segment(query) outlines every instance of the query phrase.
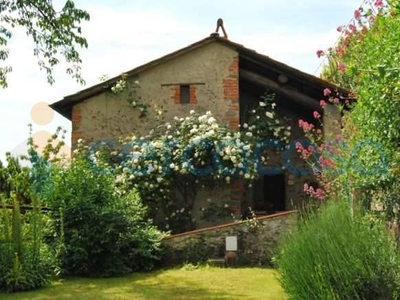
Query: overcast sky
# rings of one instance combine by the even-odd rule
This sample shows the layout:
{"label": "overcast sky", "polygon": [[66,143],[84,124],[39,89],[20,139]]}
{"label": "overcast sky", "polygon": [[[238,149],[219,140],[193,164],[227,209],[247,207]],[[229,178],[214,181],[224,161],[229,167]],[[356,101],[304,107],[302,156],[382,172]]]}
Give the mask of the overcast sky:
{"label": "overcast sky", "polygon": [[[214,1],[206,0],[196,1],[170,0],[166,1],[132,0],[109,1],[105,0],[89,1],[75,0],[76,6],[87,10],[91,16],[91,21],[84,24],[83,33],[88,40],[89,48],[81,51],[83,62],[83,74],[88,86],[98,83],[101,74],[116,75],[176,50],[206,37],[215,30],[217,18],[222,18],[230,40],[244,45],[277,60],[314,75],[321,61],[315,54],[318,49],[325,49],[334,44],[338,37],[337,26],[346,24],[351,20],[354,10],[361,4],[362,0],[226,0]],[[56,82],[52,87],[47,83],[45,73],[40,71],[34,58],[32,42],[23,32],[16,32],[9,45],[10,57],[6,64],[13,66],[13,72],[8,76],[9,88],[0,91],[0,160],[6,151],[18,152],[28,136],[28,124],[33,123],[35,131],[46,131],[53,132],[57,126],[62,126],[71,132],[71,123],[56,112],[53,120],[45,126],[34,123],[31,117],[31,109],[38,102],[52,103],[83,88],[65,74],[65,65],[55,69]],[[66,140],[70,144],[70,134]]]}

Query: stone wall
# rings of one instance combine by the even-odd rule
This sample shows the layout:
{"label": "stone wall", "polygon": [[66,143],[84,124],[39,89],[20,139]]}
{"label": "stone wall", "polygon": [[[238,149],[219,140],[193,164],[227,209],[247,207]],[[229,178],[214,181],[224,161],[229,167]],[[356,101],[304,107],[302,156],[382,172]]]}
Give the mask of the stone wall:
{"label": "stone wall", "polygon": [[246,221],[242,221],[193,231],[166,237],[163,241],[166,251],[162,263],[165,266],[177,265],[185,263],[201,263],[205,262],[209,259],[224,258],[225,254],[225,240],[226,236],[237,236],[238,241],[237,262],[238,266],[271,265],[273,256],[276,253],[277,245],[283,233],[287,232],[295,223],[297,219],[296,211],[290,211],[257,218]]}

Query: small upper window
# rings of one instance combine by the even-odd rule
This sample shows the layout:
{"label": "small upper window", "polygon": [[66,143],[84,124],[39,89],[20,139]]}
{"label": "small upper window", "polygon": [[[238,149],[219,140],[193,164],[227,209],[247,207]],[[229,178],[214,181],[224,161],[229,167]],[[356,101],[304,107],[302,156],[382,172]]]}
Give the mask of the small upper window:
{"label": "small upper window", "polygon": [[180,85],[180,103],[185,104],[186,104],[190,103],[190,85]]}

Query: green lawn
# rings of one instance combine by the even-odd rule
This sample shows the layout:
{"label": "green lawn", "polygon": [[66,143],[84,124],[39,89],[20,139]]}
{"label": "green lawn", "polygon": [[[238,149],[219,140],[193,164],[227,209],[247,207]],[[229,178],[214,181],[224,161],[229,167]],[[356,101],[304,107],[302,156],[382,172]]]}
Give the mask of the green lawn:
{"label": "green lawn", "polygon": [[156,271],[149,273],[138,273],[127,277],[107,279],[90,279],[74,278],[58,281],[45,288],[36,291],[13,294],[0,294],[0,299],[8,300],[41,299],[71,299],[75,300],[128,299],[152,299],[156,300],[179,299],[240,299],[275,300],[286,299],[277,279],[277,274],[274,270],[259,268],[220,268],[204,267],[192,270],[177,269]]}

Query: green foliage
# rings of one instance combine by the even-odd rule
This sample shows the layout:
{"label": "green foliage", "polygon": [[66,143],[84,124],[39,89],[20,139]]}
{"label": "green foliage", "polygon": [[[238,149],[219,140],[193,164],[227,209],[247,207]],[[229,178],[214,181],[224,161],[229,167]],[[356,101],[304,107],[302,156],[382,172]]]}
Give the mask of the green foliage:
{"label": "green foliage", "polygon": [[29,169],[26,167],[22,167],[18,158],[14,157],[9,153],[6,153],[6,166],[0,160],[0,195],[3,195],[6,200],[11,204],[13,198],[11,193],[18,191],[18,200],[20,204],[31,204],[32,202],[30,191],[30,182]]}
{"label": "green foliage", "polygon": [[[398,150],[400,135],[400,80],[399,57],[400,45],[398,41],[398,33],[400,29],[400,10],[399,1],[390,1],[388,7],[379,5],[372,10],[360,10],[360,17],[347,28],[343,30],[343,35],[336,47],[328,53],[329,63],[322,74],[324,78],[334,82],[340,86],[350,89],[357,96],[357,101],[349,115],[345,130],[347,137],[346,144],[355,146],[360,142],[372,142],[375,154],[368,149],[363,149],[364,153],[359,153],[358,157],[363,159],[360,163],[368,165],[375,161],[377,155],[386,155],[391,163],[388,167],[393,168],[399,165],[394,159]],[[361,186],[378,186],[385,183],[388,179],[383,172],[374,172],[374,174],[355,178]]]}
{"label": "green foliage", "polygon": [[[21,27],[25,29],[27,35],[31,37],[34,43],[34,54],[38,59],[38,63],[40,68],[45,70],[47,74],[47,80],[50,84],[54,83],[52,70],[54,66],[60,63],[59,58],[60,54],[70,66],[65,71],[79,82],[83,84],[80,65],[81,59],[76,49],[76,46],[87,47],[87,40],[81,36],[81,22],[89,20],[89,15],[86,11],[76,8],[74,2],[70,0],[66,1],[60,10],[52,5],[52,1],[39,0],[27,1],[5,0],[0,3],[0,60],[5,61],[9,55],[9,51],[5,49],[9,41],[12,37],[12,31],[17,27]],[[0,86],[7,87],[7,75],[12,69],[10,66],[0,67]]]}
{"label": "green foliage", "polygon": [[146,210],[135,191],[125,193],[116,188],[113,175],[104,169],[90,163],[82,144],[79,145],[74,158],[67,167],[54,167],[52,177],[45,192],[46,203],[52,210],[51,214],[56,238],[53,242],[54,247],[56,248],[62,274],[89,276],[113,276],[125,274],[138,269],[151,269],[159,258],[161,254],[160,242],[163,235],[146,218]]}
{"label": "green foliage", "polygon": [[400,295],[399,256],[394,241],[388,234],[384,224],[380,222],[356,213],[352,218],[349,213],[349,206],[343,201],[335,202],[333,200],[322,206],[320,213],[312,212],[305,214],[297,229],[289,234],[282,248],[277,262],[281,272],[281,282],[290,299],[372,299],[398,299]]}
{"label": "green foliage", "polygon": [[[400,4],[399,0],[383,1],[365,2],[366,7],[357,10],[352,24],[337,30],[342,31],[342,36],[336,46],[326,53],[329,61],[322,74],[324,78],[350,90],[357,101],[353,104],[350,112],[346,113],[343,122],[342,138],[344,147],[341,147],[339,155],[332,155],[336,165],[339,157],[343,163],[337,180],[328,182],[347,187],[349,198],[355,196],[364,202],[369,209],[374,208],[378,203],[386,213],[386,218],[391,221],[400,219],[399,210],[392,208],[399,207],[400,201],[396,195],[399,184],[400,156],[399,146],[400,136],[400,81],[399,56],[400,48],[398,31],[400,31]],[[326,174],[326,169],[322,171]]]}
{"label": "green foliage", "polygon": [[42,221],[43,217],[41,212],[37,207],[36,201],[33,211],[21,213],[19,202],[17,198],[17,194],[13,194],[13,210],[6,209],[5,199],[1,199],[2,203],[0,206],[0,291],[14,292],[34,289],[43,286],[48,283],[53,270],[52,259],[52,253],[43,242],[42,227]]}

